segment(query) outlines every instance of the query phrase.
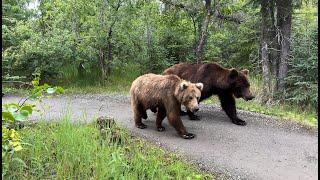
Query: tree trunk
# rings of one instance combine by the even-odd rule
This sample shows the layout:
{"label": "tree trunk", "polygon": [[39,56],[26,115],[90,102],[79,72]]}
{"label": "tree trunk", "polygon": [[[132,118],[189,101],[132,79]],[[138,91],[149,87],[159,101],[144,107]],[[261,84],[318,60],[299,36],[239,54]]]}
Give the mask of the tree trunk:
{"label": "tree trunk", "polygon": [[[107,72],[105,58],[105,46],[101,39],[99,41],[99,61],[102,75],[101,73],[101,77],[103,81],[104,80],[107,78]],[[101,29],[105,28],[105,14],[104,14],[106,7],[106,3],[102,2],[101,6],[99,10],[100,10],[99,20],[100,26]]]}
{"label": "tree trunk", "polygon": [[113,60],[113,54],[112,52],[113,48],[111,40],[112,38],[112,27],[109,28],[109,29],[107,41],[108,51],[108,59],[107,70],[107,74],[110,75],[111,73],[111,64]]}
{"label": "tree trunk", "polygon": [[290,45],[291,32],[292,14],[292,0],[278,0],[277,2],[278,22],[279,22],[280,38],[281,43],[280,44],[281,49],[280,54],[279,71],[279,75],[278,77],[279,81],[279,85],[278,90],[280,93],[284,93],[285,89],[285,79],[287,76],[288,68],[288,64]]}
{"label": "tree trunk", "polygon": [[262,77],[263,97],[263,101],[266,102],[269,100],[270,94],[270,66],[268,52],[268,45],[270,42],[269,35],[270,21],[269,10],[269,6],[268,1],[261,1],[261,15],[262,19],[261,26],[261,48],[262,68]]}
{"label": "tree trunk", "polygon": [[[72,49],[72,54],[73,60],[76,64],[78,59],[78,54],[77,49],[78,45],[80,42],[80,29],[78,23],[77,14],[76,9],[72,9],[71,15],[72,29],[72,30],[75,35],[74,43]],[[83,69],[79,68],[83,66],[83,62],[80,62],[78,66],[78,74],[81,78],[83,75]],[[74,1],[74,5],[76,2],[77,1]]]}
{"label": "tree trunk", "polygon": [[101,76],[102,80],[105,80],[107,76],[106,68],[105,59],[104,50],[101,46],[99,49],[99,58],[101,70],[102,75],[101,73]]}
{"label": "tree trunk", "polygon": [[[113,49],[112,38],[113,28],[117,20],[117,16],[116,14],[112,14],[116,17],[115,18],[112,22],[109,28],[108,33],[107,41],[108,55],[108,61],[106,67],[106,74],[109,75],[111,74],[111,69],[112,69],[111,65],[113,60]],[[115,9],[116,13],[118,11],[121,5],[121,0],[119,0],[117,3],[117,5]]]}
{"label": "tree trunk", "polygon": [[278,88],[278,80],[277,80],[279,68],[279,55],[280,55],[279,51],[280,48],[278,43],[276,23],[275,14],[276,10],[275,9],[275,0],[270,0],[268,6],[268,15],[270,19],[269,36],[270,43],[269,46],[269,53],[270,71],[270,77],[271,87],[270,85],[271,97],[269,98],[273,98],[274,96],[274,92],[277,92]]}
{"label": "tree trunk", "polygon": [[273,49],[270,55],[272,60],[271,62],[272,64],[272,73],[273,81],[272,88],[273,94],[278,91],[279,82],[278,78],[279,74],[279,67],[280,51],[280,47],[277,41],[277,30],[275,30],[273,36],[274,38],[271,43],[271,46]]}
{"label": "tree trunk", "polygon": [[194,16],[191,16],[191,18],[193,23],[193,27],[194,33],[193,31],[194,35],[194,43],[193,47],[195,58],[197,55],[197,28],[196,21]]}
{"label": "tree trunk", "polygon": [[151,28],[148,24],[146,28],[147,42],[147,53],[149,61],[149,69],[151,72],[155,72],[156,64],[157,63],[152,61],[154,61],[153,54],[152,39],[152,33]]}
{"label": "tree trunk", "polygon": [[205,0],[205,17],[202,26],[201,30],[201,34],[199,42],[196,53],[196,56],[197,64],[201,63],[203,59],[203,55],[204,47],[207,37],[207,31],[208,27],[211,17],[212,13],[211,6],[211,0]]}

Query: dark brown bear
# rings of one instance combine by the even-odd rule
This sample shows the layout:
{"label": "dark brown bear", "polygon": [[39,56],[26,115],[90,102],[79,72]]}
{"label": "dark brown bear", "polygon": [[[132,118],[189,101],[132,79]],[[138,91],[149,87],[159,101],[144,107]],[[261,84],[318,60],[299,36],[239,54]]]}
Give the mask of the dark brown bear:
{"label": "dark brown bear", "polygon": [[188,133],[181,120],[180,116],[180,112],[181,104],[185,106],[190,112],[195,112],[199,110],[198,105],[198,101],[201,95],[201,91],[203,88],[203,84],[201,83],[194,84],[181,79],[175,75],[166,75],[146,74],[139,77],[132,83],[130,91],[131,97],[131,105],[133,110],[135,123],[136,127],[143,129],[146,128],[146,125],[142,123],[141,118],[147,119],[146,109],[157,109],[158,111],[156,121],[158,131],[162,131],[165,129],[162,125],[162,120],[166,117],[171,125],[174,127],[180,136],[186,139],[190,139],[194,137],[194,134]]}
{"label": "dark brown bear", "polygon": [[[250,85],[247,78],[249,71],[245,69],[246,70],[238,71],[233,68],[229,69],[221,67],[219,64],[215,63],[195,64],[181,63],[173,66],[165,70],[163,74],[173,74],[177,75],[181,78],[193,82],[202,82],[204,86],[200,100],[201,101],[208,98],[213,95],[218,95],[222,108],[226,113],[233,123],[239,125],[246,125],[246,122],[238,118],[236,110],[235,101],[234,97],[238,98],[242,98],[247,101],[254,98],[249,89]],[[191,120],[196,120],[200,118],[193,113],[187,110],[188,115]]]}

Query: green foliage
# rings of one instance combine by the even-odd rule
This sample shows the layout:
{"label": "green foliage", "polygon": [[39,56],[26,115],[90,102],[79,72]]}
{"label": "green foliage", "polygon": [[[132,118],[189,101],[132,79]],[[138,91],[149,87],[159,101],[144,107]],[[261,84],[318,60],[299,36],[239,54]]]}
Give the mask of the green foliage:
{"label": "green foliage", "polygon": [[[199,39],[204,16],[203,4],[187,0],[178,2],[172,1],[176,6],[169,3],[165,5],[159,1],[142,1],[120,0],[105,1],[67,0],[41,0],[38,9],[30,10],[25,7],[30,0],[16,1],[4,1],[3,32],[3,47],[2,51],[3,77],[24,77],[30,81],[33,73],[37,68],[42,76],[42,82],[69,84],[74,87],[78,85],[82,87],[86,85],[93,86],[118,86],[115,81],[122,79],[116,75],[123,76],[131,64],[136,71],[131,77],[150,72],[161,73],[166,67],[179,62],[195,62],[195,52]],[[259,1],[238,0],[230,2],[226,1],[213,2],[212,7],[214,11],[208,30],[204,53],[205,62],[215,61],[226,67],[247,68],[257,75],[261,73],[260,42],[260,28],[261,22]],[[287,87],[286,98],[288,103],[317,107],[317,76],[315,76],[317,68],[317,49],[316,2],[309,3],[298,1],[294,3],[295,11],[293,19],[291,55],[289,66],[289,75],[287,79]],[[107,67],[111,70],[107,77],[103,76],[102,69]],[[219,11],[221,15],[229,18],[218,18],[215,11]],[[231,19],[242,19],[240,24]],[[102,61],[106,64],[104,68]]]}
{"label": "green foliage", "polygon": [[41,99],[45,93],[49,94],[49,95],[54,93],[59,94],[64,93],[64,89],[61,87],[60,86],[52,87],[46,83],[42,84],[44,85],[39,85],[40,79],[40,73],[37,72],[33,74],[35,77],[33,81],[32,82],[33,88],[28,98],[33,99]]}
{"label": "green foliage", "polygon": [[252,8],[243,8],[239,11],[239,7],[242,7],[247,2],[243,1],[238,3],[225,9],[231,11],[236,11],[233,13],[236,13],[248,16],[243,23],[239,24],[232,22],[224,22],[221,20],[216,20],[213,27],[209,34],[208,42],[206,48],[206,52],[205,57],[207,61],[211,61],[218,62],[226,67],[236,67],[240,69],[244,68],[252,70],[256,73],[259,72],[259,56],[258,52],[259,44],[259,25],[260,17],[255,15],[258,11],[258,9]]}
{"label": "green foliage", "polygon": [[63,73],[60,78],[62,81],[55,82],[56,84],[60,84],[64,86],[68,86],[67,92],[90,93],[116,93],[114,92],[123,93],[128,93],[131,85],[132,81],[142,74],[142,71],[139,65],[131,63],[126,63],[124,62],[120,64],[120,61],[113,69],[112,73],[107,80],[102,80],[99,75],[101,73],[99,69],[95,68],[88,68],[84,76],[79,78],[78,74],[77,69],[71,66],[67,66],[62,69]]}
{"label": "green foliage", "polygon": [[294,19],[292,43],[292,49],[291,51],[292,55],[289,62],[289,69],[288,76],[286,79],[288,90],[287,88],[286,99],[287,101],[294,104],[298,104],[304,107],[313,108],[317,111],[318,109],[318,28],[315,22],[316,22],[317,18],[312,12],[316,13],[316,9],[308,6],[298,11],[303,14]]}
{"label": "green foliage", "polygon": [[[92,178],[97,179],[195,179],[212,179],[212,175],[202,173],[190,165],[183,162],[175,155],[167,152],[144,141],[138,139],[132,138],[128,132],[120,128],[116,128],[106,129],[105,144],[101,144],[101,135],[94,125],[90,125],[72,124],[70,117],[65,117],[60,124],[47,124],[41,123],[33,128],[26,128],[21,131],[23,141],[32,143],[33,145],[27,148],[25,151],[19,152],[18,157],[25,161],[25,166],[18,165],[12,166],[8,171],[7,177],[18,179],[68,179],[81,178],[88,179]],[[118,141],[106,141],[112,137],[110,131],[117,132]]]}
{"label": "green foliage", "polygon": [[40,77],[40,73],[35,73],[35,77],[32,82],[33,88],[29,95],[24,101],[16,103],[3,104],[2,107],[2,150],[3,148],[2,155],[2,160],[3,158],[2,165],[3,166],[2,173],[2,177],[6,176],[8,171],[11,167],[16,165],[16,163],[26,166],[24,161],[15,156],[16,152],[23,150],[22,141],[19,132],[19,123],[27,120],[27,119],[32,113],[35,109],[35,105],[31,104],[24,103],[30,98],[35,99],[40,99],[43,95],[44,91],[49,94],[58,93],[63,93],[64,89],[61,87],[51,87],[47,84],[39,86]]}

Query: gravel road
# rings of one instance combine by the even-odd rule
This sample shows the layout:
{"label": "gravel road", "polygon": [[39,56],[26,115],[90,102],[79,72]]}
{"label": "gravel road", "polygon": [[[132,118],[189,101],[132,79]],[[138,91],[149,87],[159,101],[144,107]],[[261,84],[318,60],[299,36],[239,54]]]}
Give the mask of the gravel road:
{"label": "gravel road", "polygon": [[[46,112],[42,114],[34,114],[30,120],[44,119],[48,121],[58,120],[61,116],[70,115],[73,121],[78,122],[90,122],[95,118],[101,116],[111,116],[115,118],[118,124],[126,128],[136,135],[144,138],[180,155],[185,159],[198,166],[202,169],[217,174],[219,179],[264,179],[268,180],[277,179],[303,180],[318,179],[318,129],[308,129],[292,122],[285,122],[266,116],[254,113],[243,111],[239,111],[239,117],[247,121],[247,126],[239,126],[232,124],[220,107],[209,105],[201,105],[200,110],[197,114],[201,116],[201,121],[191,121],[186,117],[182,117],[184,124],[189,132],[196,134],[195,138],[191,140],[186,140],[179,137],[173,127],[169,125],[167,120],[164,120],[163,124],[166,129],[163,133],[156,131],[155,116],[152,112],[148,111],[148,119],[143,122],[149,127],[146,129],[135,128],[132,116],[132,111],[130,107],[130,98],[125,96],[113,95],[87,95],[69,95],[57,96],[50,99],[44,99],[42,103],[37,106]],[[6,96],[2,98],[3,103],[12,102],[18,102],[21,97],[15,96]]]}

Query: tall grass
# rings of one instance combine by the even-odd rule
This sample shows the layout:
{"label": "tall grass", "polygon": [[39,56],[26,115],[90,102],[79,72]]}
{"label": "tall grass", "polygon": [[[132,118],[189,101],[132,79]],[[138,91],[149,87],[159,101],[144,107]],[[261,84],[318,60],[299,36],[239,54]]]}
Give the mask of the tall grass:
{"label": "tall grass", "polygon": [[167,152],[140,139],[132,138],[129,133],[122,129],[117,127],[116,131],[118,139],[114,141],[110,141],[111,135],[115,129],[107,129],[106,137],[104,139],[98,130],[93,124],[85,125],[71,123],[69,118],[65,118],[62,123],[48,124],[42,123],[33,128],[26,128],[21,130],[21,135],[24,141],[33,144],[25,147],[21,152],[17,152],[17,156],[25,162],[24,166],[19,163],[11,162],[7,173],[4,179],[128,179],[132,180],[149,179],[213,179],[212,175],[203,173],[198,170],[194,167],[182,161],[175,155]]}
{"label": "tall grass", "polygon": [[122,64],[112,68],[112,73],[106,79],[102,80],[101,77],[101,71],[98,67],[94,68],[88,68],[86,72],[83,76],[79,76],[77,68],[73,66],[67,66],[62,69],[61,72],[58,83],[59,85],[63,85],[68,88],[68,92],[82,92],[101,93],[105,92],[112,93],[116,92],[119,93],[125,93],[129,92],[132,81],[140,75],[141,75],[141,69],[138,65],[132,64]]}

